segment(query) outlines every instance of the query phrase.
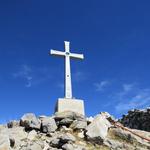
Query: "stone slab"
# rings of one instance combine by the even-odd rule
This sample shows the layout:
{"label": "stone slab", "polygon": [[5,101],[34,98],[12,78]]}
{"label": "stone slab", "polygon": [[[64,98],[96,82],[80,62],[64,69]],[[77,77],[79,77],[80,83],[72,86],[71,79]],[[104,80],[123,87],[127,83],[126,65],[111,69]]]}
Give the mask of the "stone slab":
{"label": "stone slab", "polygon": [[83,115],[85,115],[84,106],[84,101],[79,99],[73,99],[59,98],[56,105],[55,110],[55,112],[58,112],[71,111],[79,113]]}

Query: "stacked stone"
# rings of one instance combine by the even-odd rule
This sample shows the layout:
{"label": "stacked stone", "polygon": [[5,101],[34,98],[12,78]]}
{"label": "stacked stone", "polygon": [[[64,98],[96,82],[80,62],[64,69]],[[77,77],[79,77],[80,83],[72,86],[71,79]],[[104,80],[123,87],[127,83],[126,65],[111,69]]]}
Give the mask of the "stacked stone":
{"label": "stacked stone", "polygon": [[148,109],[140,110],[135,109],[130,111],[129,111],[127,115],[123,115],[122,119],[119,120],[124,126],[134,129],[142,130],[150,132],[150,108],[146,108]]}
{"label": "stacked stone", "polygon": [[[141,139],[136,137],[136,136],[129,132],[116,127],[111,124],[111,121],[114,121],[112,117],[107,113],[101,113],[93,117],[88,118],[80,114],[68,111],[64,112],[58,113],[52,116],[44,116],[36,117],[34,113],[29,113],[22,116],[22,118],[18,121],[12,121],[5,125],[0,125],[0,150],[93,150],[97,149],[99,150],[110,149],[114,150],[118,149],[122,150],[129,149],[131,150],[136,148],[139,149],[150,149],[150,144],[145,141],[141,141]],[[139,134],[143,134],[145,136],[150,137],[150,133],[142,132],[140,130]]]}

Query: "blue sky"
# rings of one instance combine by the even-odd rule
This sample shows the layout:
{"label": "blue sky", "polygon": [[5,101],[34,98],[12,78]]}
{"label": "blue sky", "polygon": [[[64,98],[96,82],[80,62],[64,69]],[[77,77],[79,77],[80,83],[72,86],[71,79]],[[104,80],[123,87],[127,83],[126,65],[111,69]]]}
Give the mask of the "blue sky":
{"label": "blue sky", "polygon": [[71,60],[73,89],[73,96],[84,100],[85,104],[85,108],[87,116],[93,116],[102,111],[107,111],[116,117],[119,117],[130,109],[137,108],[144,108],[150,105],[150,42],[150,1],[128,0],[124,1],[116,0],[107,0],[103,1],[97,0],[92,1],[90,0],[54,0],[56,1],[48,0],[41,1],[39,0],[1,0],[0,3],[0,99],[1,103],[0,116],[0,122],[4,122],[11,119],[18,119],[25,113],[32,112],[38,115],[50,115],[53,113],[55,104],[57,99],[64,96],[63,90],[64,70],[64,63],[63,58],[48,56],[48,53],[51,48],[64,51],[64,41],[67,40],[71,42],[71,51],[77,53],[83,53],[86,58],[82,61]]}

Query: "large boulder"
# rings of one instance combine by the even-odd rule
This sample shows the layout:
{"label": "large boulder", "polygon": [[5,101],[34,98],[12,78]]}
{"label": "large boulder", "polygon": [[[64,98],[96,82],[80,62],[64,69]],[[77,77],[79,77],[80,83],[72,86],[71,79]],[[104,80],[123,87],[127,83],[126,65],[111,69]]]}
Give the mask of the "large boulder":
{"label": "large boulder", "polygon": [[60,134],[55,134],[52,138],[51,143],[50,141],[50,146],[56,148],[62,148],[63,145],[67,143],[73,143],[77,140],[76,139],[72,134],[68,133],[62,133]]}
{"label": "large boulder", "polygon": [[71,128],[75,130],[86,129],[87,125],[87,121],[82,121],[74,120],[70,127]]}
{"label": "large boulder", "polygon": [[85,116],[81,115],[81,114],[70,111],[66,111],[62,112],[56,112],[54,117],[56,121],[57,120],[61,120],[65,118],[68,118],[72,120],[85,120]]}
{"label": "large boulder", "polygon": [[77,141],[76,140],[76,139],[72,134],[68,133],[64,134],[62,134],[59,138],[62,143],[73,142]]}
{"label": "large boulder", "polygon": [[68,126],[68,128],[73,121],[74,120],[69,118],[65,118],[63,119],[59,122],[60,127],[61,126],[64,126],[62,125],[67,126]]}
{"label": "large boulder", "polygon": [[63,150],[74,150],[74,146],[73,145],[69,143],[70,144],[67,143],[62,146]]}
{"label": "large boulder", "polygon": [[90,142],[98,143],[98,144],[103,142],[105,139],[107,135],[108,129],[110,126],[111,128],[111,125],[109,121],[107,119],[105,115],[101,114],[97,115],[91,123],[91,124],[88,125],[86,129],[86,133],[85,134],[88,140],[92,141]]}
{"label": "large boulder", "polygon": [[27,138],[32,141],[35,139],[36,139],[37,135],[37,132],[34,130],[33,130],[29,132]]}
{"label": "large boulder", "polygon": [[23,115],[20,121],[20,125],[26,128],[27,129],[36,129],[40,130],[41,126],[41,122],[40,121],[35,115],[36,114],[30,113],[26,113],[28,114]]}
{"label": "large boulder", "polygon": [[64,126],[68,127],[73,123],[74,124],[73,127],[75,126],[75,129],[77,125],[74,125],[77,123],[73,121],[80,121],[78,122],[82,125],[81,129],[83,126],[83,122],[85,124],[86,124],[85,121],[86,123],[86,119],[85,116],[81,115],[81,114],[69,111],[64,111],[66,112],[56,112],[54,118],[56,121],[59,127]]}
{"label": "large boulder", "polygon": [[54,132],[57,128],[57,127],[56,123],[54,119],[49,117],[46,117],[42,119],[42,124],[41,129],[42,127],[42,132],[47,133]]}

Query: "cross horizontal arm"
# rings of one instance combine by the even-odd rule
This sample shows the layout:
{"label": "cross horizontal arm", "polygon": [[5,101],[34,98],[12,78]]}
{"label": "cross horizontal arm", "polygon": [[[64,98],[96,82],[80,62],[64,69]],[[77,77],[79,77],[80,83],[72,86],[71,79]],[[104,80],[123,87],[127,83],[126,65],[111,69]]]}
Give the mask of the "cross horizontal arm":
{"label": "cross horizontal arm", "polygon": [[70,57],[78,59],[84,59],[84,55],[82,54],[80,54],[70,53]]}
{"label": "cross horizontal arm", "polygon": [[65,56],[65,52],[63,52],[55,50],[50,50],[50,54],[52,55]]}

